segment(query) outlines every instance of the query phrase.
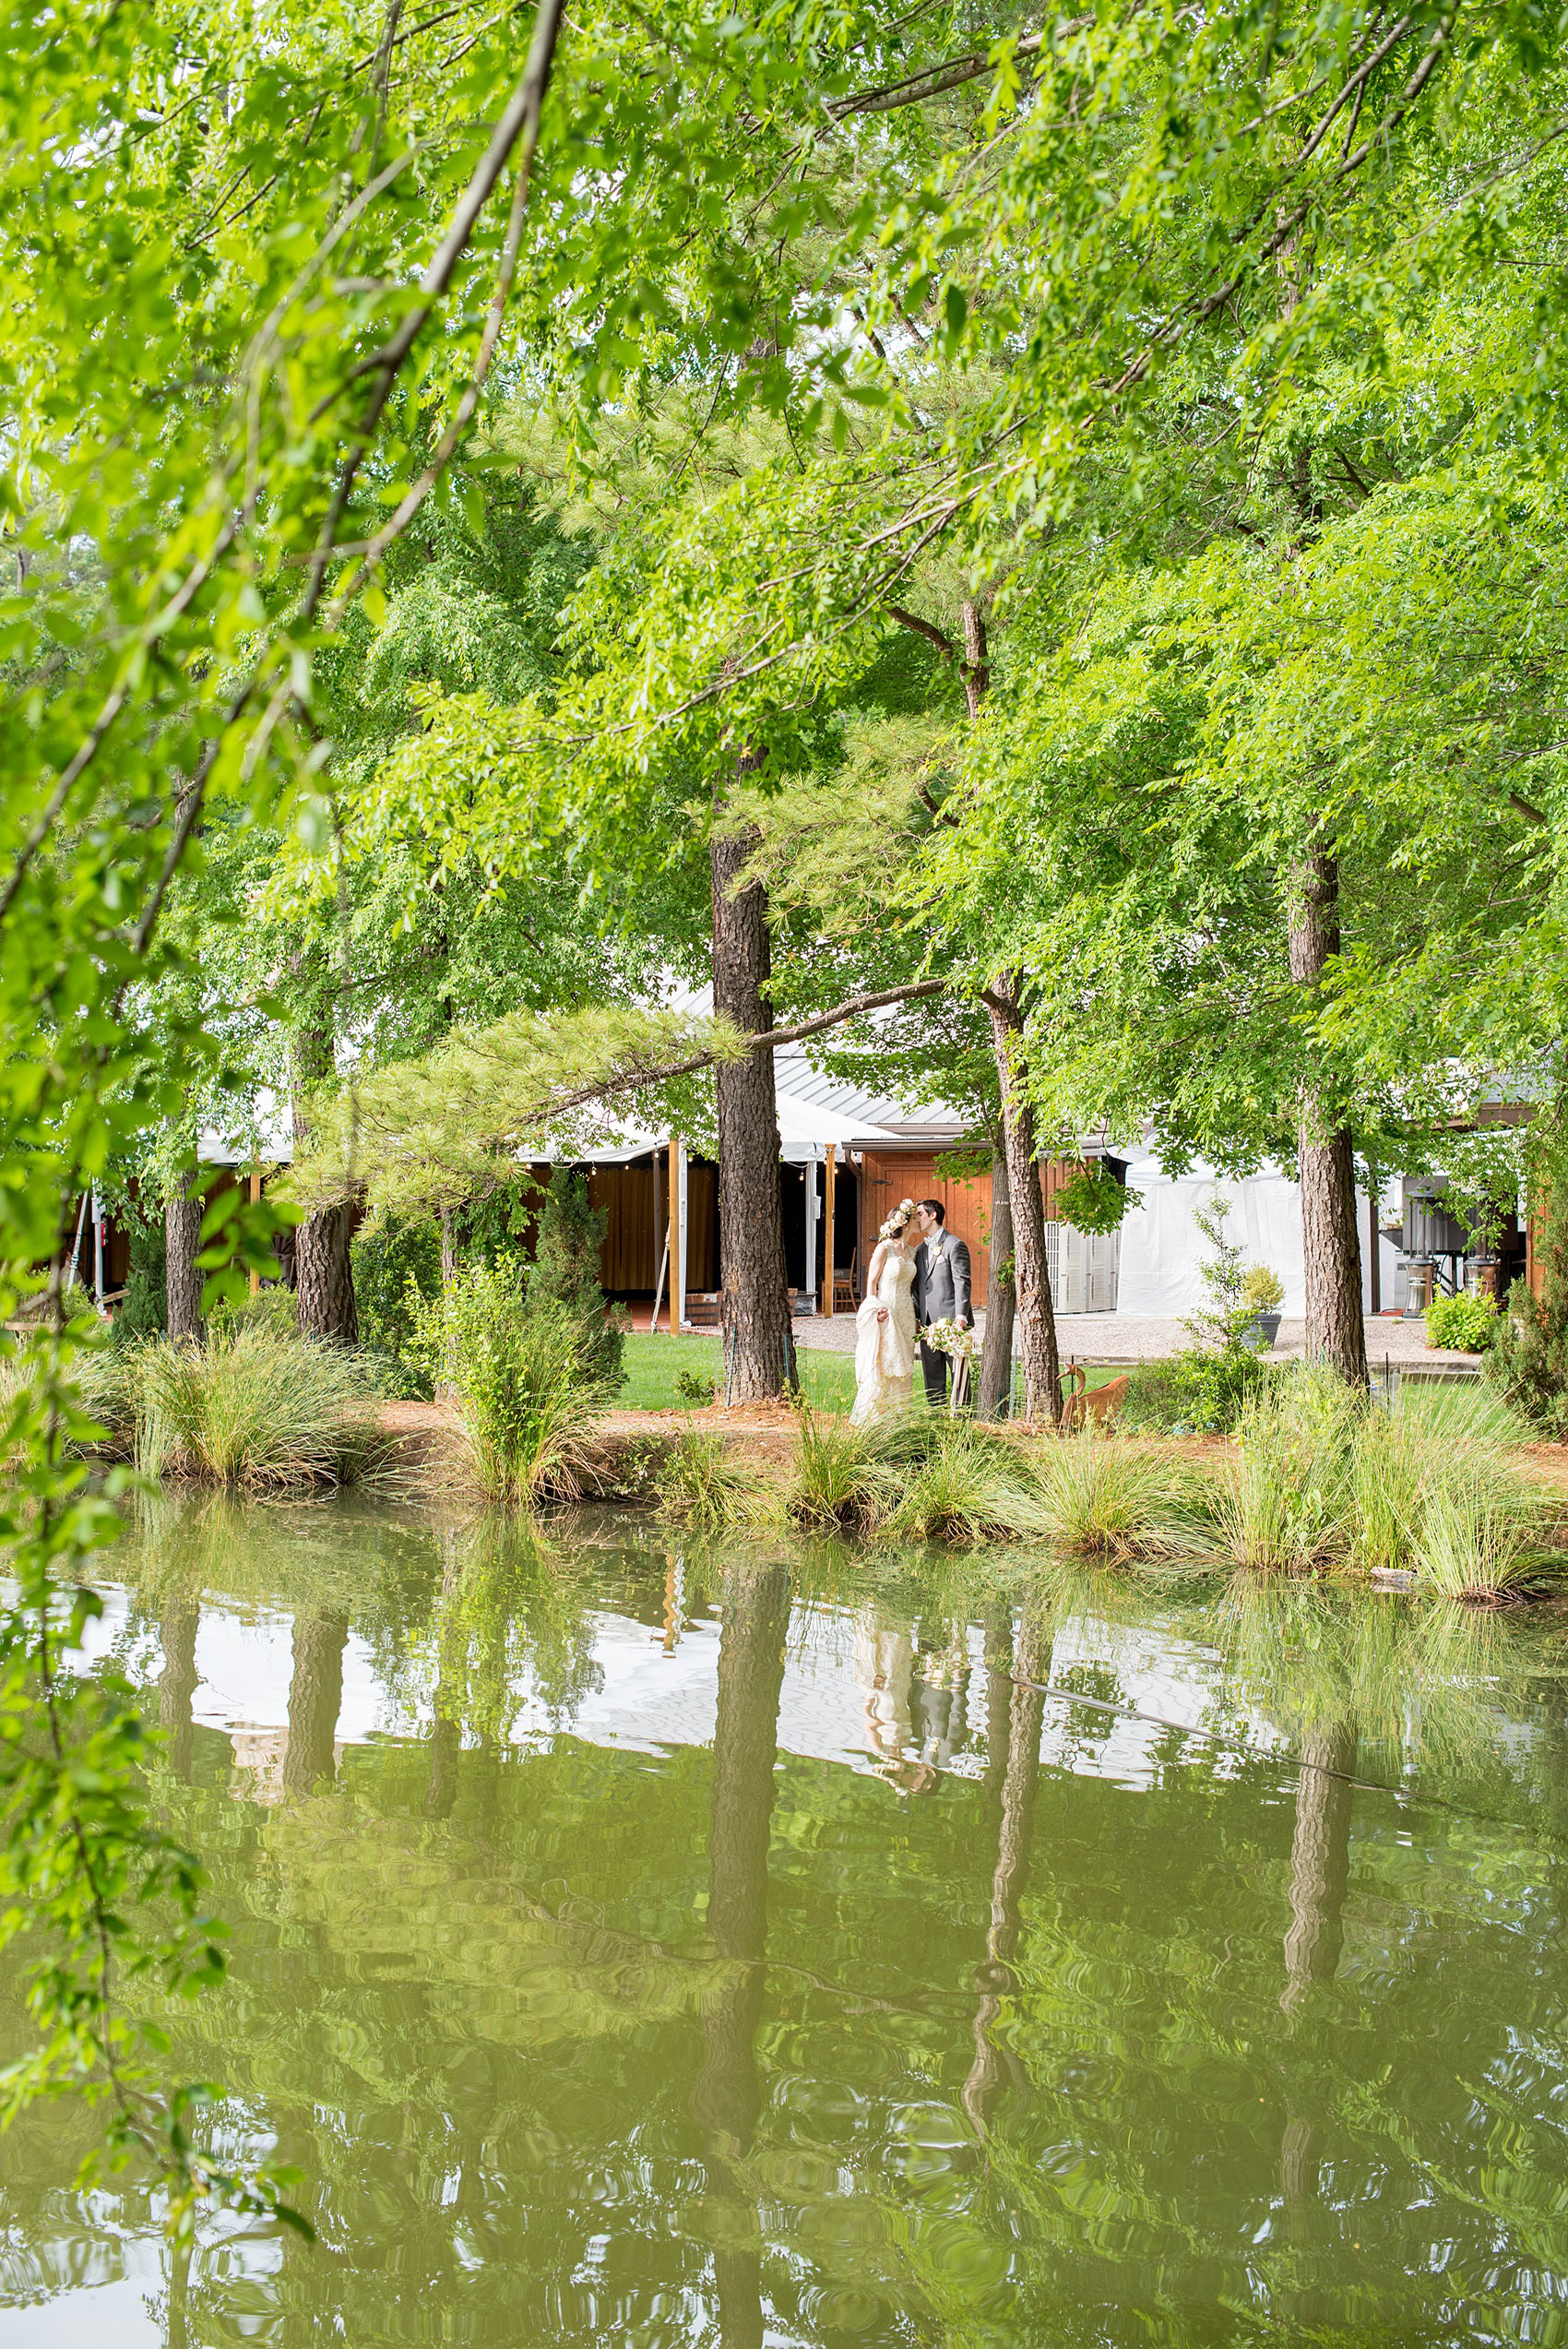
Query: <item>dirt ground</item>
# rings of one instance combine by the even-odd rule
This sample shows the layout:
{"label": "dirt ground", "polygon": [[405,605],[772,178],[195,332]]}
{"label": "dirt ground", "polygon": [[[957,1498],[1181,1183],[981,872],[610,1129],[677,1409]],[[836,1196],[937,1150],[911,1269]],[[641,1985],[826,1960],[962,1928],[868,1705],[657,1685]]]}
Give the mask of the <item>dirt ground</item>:
{"label": "dirt ground", "polygon": [[[612,1449],[638,1438],[673,1439],[687,1426],[721,1433],[734,1445],[774,1465],[790,1458],[798,1441],[799,1419],[792,1406],[778,1403],[659,1412],[610,1411],[599,1422],[600,1436]],[[382,1426],[395,1438],[398,1460],[410,1468],[432,1465],[456,1442],[459,1422],[455,1407],[446,1403],[391,1400],[382,1406]],[[1568,1498],[1568,1445],[1539,1443],[1517,1448],[1513,1456],[1520,1471],[1534,1483]],[[1179,1438],[1147,1438],[1176,1457],[1210,1463],[1229,1446],[1227,1437],[1194,1436]],[[1006,1431],[1023,1444],[1047,1440],[1047,1431],[1016,1424]]]}

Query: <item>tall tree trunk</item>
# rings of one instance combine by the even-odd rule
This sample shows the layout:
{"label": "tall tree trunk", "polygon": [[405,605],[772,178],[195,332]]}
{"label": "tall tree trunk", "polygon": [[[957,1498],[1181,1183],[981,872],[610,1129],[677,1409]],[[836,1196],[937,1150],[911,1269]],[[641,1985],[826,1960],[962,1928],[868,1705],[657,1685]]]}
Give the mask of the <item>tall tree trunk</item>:
{"label": "tall tree trunk", "polygon": [[[1357,1189],[1350,1132],[1322,1090],[1309,1083],[1303,1087],[1298,1111],[1299,1168],[1302,1222],[1307,1361],[1326,1364],[1348,1384],[1365,1389],[1368,1376],[1362,1302]],[[1289,876],[1289,965],[1292,983],[1304,989],[1317,991],[1329,960],[1339,953],[1338,861],[1327,849],[1309,848]]]}
{"label": "tall tree trunk", "polygon": [[1016,1302],[1013,1222],[1004,1143],[992,1153],[989,1269],[985,1309],[985,1336],[978,1384],[978,1412],[982,1418],[993,1420],[1006,1416],[1010,1406],[1013,1344]]}
{"label": "tall tree trunk", "polygon": [[756,2208],[736,2170],[749,2153],[761,2103],[754,2045],[765,1996],[768,1860],[778,1711],[789,1616],[789,1575],[782,1566],[734,1575],[722,1618],[714,1749],[707,1928],[718,1954],[730,1962],[704,2011],[705,2060],[692,2095],[692,2113],[705,2130],[712,2193],[731,2207],[731,2223],[714,2257],[721,2349],[760,2349],[765,2338],[760,2250],[737,2238],[758,2232]]}
{"label": "tall tree trunk", "polygon": [[[742,1402],[775,1397],[796,1383],[796,1363],[787,1289],[774,1055],[765,1049],[717,1070],[719,1198],[724,1330],[732,1399]],[[775,1024],[766,991],[771,970],[766,890],[756,882],[737,890],[734,885],[757,843],[755,833],[713,838],[710,849],[713,937],[712,962],[714,1011],[729,1016],[746,1033],[760,1033]],[[740,762],[741,772],[758,762],[748,756]]]}
{"label": "tall tree trunk", "polygon": [[298,1614],[294,1617],[292,1636],[293,1668],[288,1701],[288,1734],[281,1770],[284,1793],[291,1797],[308,1795],[322,1783],[335,1778],[335,1738],[341,1706],[343,1662],[350,1628],[345,1614]]}
{"label": "tall tree trunk", "polygon": [[[350,1255],[351,1209],[342,1202],[316,1210],[295,1233],[295,1258],[300,1334],[351,1346],[358,1344],[359,1332]],[[331,1025],[318,1014],[297,1036],[292,1052],[293,1122],[296,1151],[309,1137],[307,1090],[334,1074]]]}
{"label": "tall tree trunk", "polygon": [[441,1276],[444,1288],[449,1287],[456,1279],[457,1270],[457,1258],[455,1210],[445,1206],[440,1212]]}
{"label": "tall tree trunk", "polygon": [[184,1186],[176,1196],[169,1198],[165,1206],[167,1333],[172,1339],[200,1339],[202,1332],[201,1311],[202,1274],[196,1264],[203,1209],[201,1196]]}
{"label": "tall tree trunk", "polygon": [[1062,1407],[1059,1354],[1046,1252],[1045,1221],[1033,1113],[1023,1088],[1022,1020],[1017,975],[1003,972],[993,981],[987,996],[1001,1094],[1007,1181],[1012,1220],[1017,1318],[1024,1369],[1026,1417],[1059,1424]]}
{"label": "tall tree trunk", "polygon": [[[1011,1959],[1017,1940],[1032,1839],[1044,1694],[1035,1683],[1049,1677],[1038,1628],[1026,1624],[1019,1634],[1017,1680],[1002,1682],[1007,1699],[1006,1758],[985,1958],[978,1971],[977,1982],[980,1996],[972,2025],[975,2053],[961,2097],[978,2135],[986,2135],[990,2108],[1002,2081],[1004,2060],[992,2034],[1013,1980]],[[988,1711],[988,1739],[994,1752],[1000,1723]],[[992,1677],[990,1702],[995,1702],[996,1676]]]}

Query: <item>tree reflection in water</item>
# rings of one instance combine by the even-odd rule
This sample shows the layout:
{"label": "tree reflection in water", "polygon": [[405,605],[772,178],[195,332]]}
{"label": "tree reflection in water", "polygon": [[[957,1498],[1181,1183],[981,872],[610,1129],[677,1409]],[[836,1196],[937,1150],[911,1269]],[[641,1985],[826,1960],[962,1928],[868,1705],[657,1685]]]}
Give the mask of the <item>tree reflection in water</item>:
{"label": "tree reflection in water", "polygon": [[[349,1506],[256,1510],[162,1498],[126,1547],[132,1607],[115,1652],[138,1659],[168,1745],[151,1774],[176,1831],[213,1856],[216,1906],[234,1923],[234,1980],[222,1999],[161,2010],[181,2075],[232,2082],[223,2128],[268,2133],[303,2170],[322,2251],[212,2242],[166,2276],[157,2318],[167,2343],[470,2340],[664,2349],[790,2342],[1128,2349],[1136,2342],[1460,2339],[1550,2307],[1568,2267],[1551,2116],[1568,2094],[1560,2039],[1564,1641],[1547,1612],[1501,1622],[1263,1580],[1179,1589],[1041,1565],[833,1550],[670,1558],[652,1531],[602,1516],[549,1526]],[[82,2203],[68,2184],[86,2136],[67,2107],[0,2140],[6,2269],[18,2300],[113,2279],[116,2239],[148,2223],[128,2184]],[[230,1736],[196,1722],[197,1601],[209,1592],[202,1660],[235,1677],[264,1637],[275,1782],[235,1771]],[[863,1623],[898,1646],[901,1794],[870,1774],[853,1639]],[[987,1686],[985,1755],[965,1741],[968,1654],[979,1651]],[[1111,1705],[1058,1707],[1033,1684],[1064,1680]]]}
{"label": "tree reflection in water", "polygon": [[766,1991],[769,1836],[774,1802],[778,1721],[790,1611],[789,1572],[782,1564],[763,1568],[738,1567],[729,1578],[723,1595],[714,1744],[707,1925],[708,1938],[727,1967],[718,1985],[707,1993],[703,2013],[704,2061],[692,2093],[692,2112],[705,2132],[710,2181],[725,2238],[714,2249],[714,2270],[723,2349],[760,2349],[764,2337],[759,2214],[739,2171],[752,2147],[761,2100],[754,2045]]}

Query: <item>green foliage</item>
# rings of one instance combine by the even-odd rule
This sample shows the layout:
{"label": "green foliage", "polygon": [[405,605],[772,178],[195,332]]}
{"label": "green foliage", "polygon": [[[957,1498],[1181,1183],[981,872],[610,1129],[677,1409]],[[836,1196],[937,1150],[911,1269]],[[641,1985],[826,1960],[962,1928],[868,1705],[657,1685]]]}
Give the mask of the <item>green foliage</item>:
{"label": "green foliage", "polygon": [[1058,1186],[1055,1197],[1056,1212],[1063,1222],[1086,1234],[1104,1234],[1118,1230],[1125,1214],[1141,1203],[1141,1195],[1116,1180],[1098,1161],[1082,1165]]}
{"label": "green foliage", "polygon": [[429,1401],[434,1391],[431,1374],[419,1350],[420,1314],[439,1293],[441,1279],[441,1244],[438,1231],[427,1222],[386,1220],[356,1234],[350,1246],[361,1337],[367,1353],[386,1362],[393,1392]]}
{"label": "green foliage", "polygon": [[615,1395],[624,1382],[624,1330],[621,1319],[609,1314],[600,1282],[601,1252],[608,1222],[607,1212],[591,1208],[587,1179],[564,1167],[555,1167],[539,1211],[534,1258],[527,1277],[526,1297],[529,1312],[559,1311],[574,1322],[579,1331],[580,1354],[585,1375],[607,1398]]}
{"label": "green foliage", "polygon": [[754,1465],[721,1431],[688,1425],[681,1433],[659,1469],[654,1485],[659,1507],[662,1515],[695,1530],[713,1532],[767,1523],[778,1515],[778,1496]]}
{"label": "green foliage", "polygon": [[1465,1455],[1442,1457],[1423,1492],[1419,1521],[1412,1542],[1413,1560],[1424,1587],[1445,1597],[1473,1604],[1492,1601],[1509,1592],[1525,1576],[1531,1549],[1538,1550],[1548,1517],[1543,1498],[1484,1459]]}
{"label": "green foliage", "polygon": [[1484,1375],[1536,1435],[1559,1441],[1568,1439],[1568,1217],[1548,1212],[1538,1230],[1536,1258],[1542,1283],[1538,1298],[1522,1280],[1513,1284],[1493,1329],[1491,1347],[1484,1363]]}
{"label": "green foliage", "polygon": [[1035,1462],[1043,1507],[1043,1529],[1055,1547],[1069,1555],[1099,1557],[1117,1563],[1176,1549],[1191,1542],[1189,1483],[1156,1448],[1099,1430],[1091,1421],[1083,1430],[1045,1443]]}
{"label": "green foliage", "polygon": [[1272,1373],[1252,1346],[1234,1344],[1217,1350],[1192,1349],[1176,1355],[1141,1365],[1129,1375],[1129,1385],[1118,1415],[1125,1432],[1222,1434],[1233,1431],[1249,1400],[1263,1391]]}
{"label": "green foliage", "polygon": [[223,1329],[215,1320],[205,1341],[153,1341],[131,1358],[130,1371],[137,1413],[137,1464],[149,1475],[184,1477],[256,1491],[282,1492],[353,1485],[374,1473],[386,1459],[387,1444],[380,1430],[374,1392],[362,1363],[341,1348],[317,1343],[254,1318]]}
{"label": "green foliage", "polygon": [[588,1446],[596,1422],[600,1382],[586,1353],[582,1320],[556,1303],[531,1306],[517,1263],[470,1262],[420,1314],[414,1348],[436,1387],[455,1396],[461,1418],[466,1470],[474,1485],[491,1500],[533,1502],[578,1497]]}
{"label": "green foliage", "polygon": [[1432,1348],[1447,1348],[1479,1354],[1487,1352],[1498,1325],[1498,1311],[1495,1299],[1485,1293],[1462,1291],[1453,1295],[1438,1295],[1425,1312],[1426,1343]]}
{"label": "green foliage", "polygon": [[1241,1284],[1240,1304],[1252,1314],[1277,1311],[1283,1304],[1285,1293],[1283,1283],[1277,1272],[1267,1266],[1256,1266],[1247,1271]]}
{"label": "green foliage", "polygon": [[1342,1382],[1319,1373],[1303,1371],[1275,1380],[1248,1401],[1239,1419],[1235,1454],[1218,1489],[1216,1512],[1218,1529],[1229,1555],[1241,1566],[1301,1569],[1332,1561],[1348,1551],[1353,1535],[1351,1461],[1364,1411]]}
{"label": "green foliage", "polygon": [[675,1377],[675,1391],[683,1402],[701,1407],[712,1406],[717,1394],[717,1381],[715,1377],[695,1373],[683,1368],[677,1371]]}
{"label": "green foliage", "polygon": [[790,1518],[802,1526],[826,1529],[852,1527],[866,1522],[875,1512],[879,1496],[877,1472],[878,1446],[873,1434],[840,1418],[824,1417],[807,1404],[800,1413],[800,1447],[788,1502]]}

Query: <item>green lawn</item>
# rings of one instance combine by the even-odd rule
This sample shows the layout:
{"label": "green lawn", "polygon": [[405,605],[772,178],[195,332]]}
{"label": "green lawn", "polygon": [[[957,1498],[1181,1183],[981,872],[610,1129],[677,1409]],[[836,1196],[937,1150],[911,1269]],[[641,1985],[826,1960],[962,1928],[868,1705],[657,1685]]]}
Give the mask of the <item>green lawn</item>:
{"label": "green lawn", "polygon": [[[718,1381],[722,1401],[723,1361],[720,1339],[703,1335],[675,1337],[633,1333],[625,1341],[626,1382],[613,1401],[612,1408],[634,1411],[663,1411],[686,1407],[691,1400],[677,1393],[675,1380],[680,1371]],[[813,1406],[829,1411],[847,1412],[854,1397],[853,1356],[801,1347],[796,1351],[802,1386]],[[1100,1368],[1088,1371],[1087,1384],[1092,1389],[1120,1375],[1115,1369]]]}
{"label": "green lawn", "polygon": [[[612,1401],[612,1408],[635,1411],[660,1411],[686,1407],[690,1401],[676,1390],[676,1376],[683,1371],[717,1381],[722,1401],[723,1358],[719,1337],[631,1334],[626,1338],[624,1357],[626,1382]],[[800,1348],[797,1354],[804,1394],[814,1406],[834,1411],[847,1410],[854,1398],[853,1357]]]}

